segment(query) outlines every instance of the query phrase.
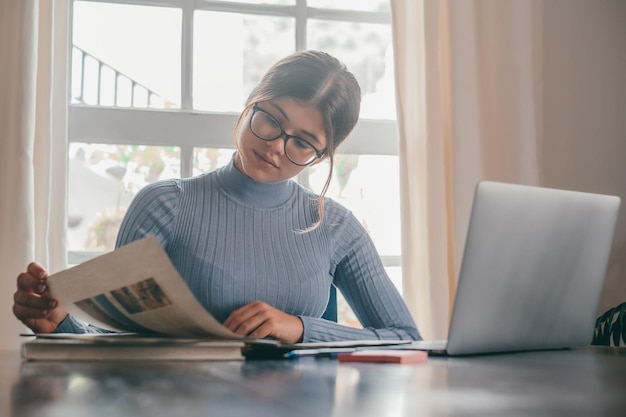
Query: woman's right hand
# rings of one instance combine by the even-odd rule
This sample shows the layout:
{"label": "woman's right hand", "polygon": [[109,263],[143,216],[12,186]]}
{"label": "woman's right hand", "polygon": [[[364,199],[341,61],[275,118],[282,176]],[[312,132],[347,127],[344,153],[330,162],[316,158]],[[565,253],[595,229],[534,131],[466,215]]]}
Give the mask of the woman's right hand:
{"label": "woman's right hand", "polygon": [[17,279],[17,290],[14,295],[13,313],[19,320],[36,333],[49,333],[55,330],[59,324],[63,321],[67,314],[59,305],[56,299],[51,298],[47,284],[48,275],[44,268],[35,262],[31,262],[27,267],[27,271],[20,274]]}

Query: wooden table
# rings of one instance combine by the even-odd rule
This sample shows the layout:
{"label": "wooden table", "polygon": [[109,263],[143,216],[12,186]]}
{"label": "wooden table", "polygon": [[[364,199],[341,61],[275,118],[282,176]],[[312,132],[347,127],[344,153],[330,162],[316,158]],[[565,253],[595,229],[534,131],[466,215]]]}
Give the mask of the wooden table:
{"label": "wooden table", "polygon": [[333,359],[313,359],[231,362],[156,362],[152,363],[56,362],[22,362],[16,352],[0,353],[0,416],[86,417],[161,416],[175,417],[216,416],[278,417],[283,416],[357,416],[361,417],[404,416],[568,416],[626,416],[626,349],[590,348],[577,350],[534,352],[454,358],[432,357],[424,364],[410,365],[351,363],[342,364]]}

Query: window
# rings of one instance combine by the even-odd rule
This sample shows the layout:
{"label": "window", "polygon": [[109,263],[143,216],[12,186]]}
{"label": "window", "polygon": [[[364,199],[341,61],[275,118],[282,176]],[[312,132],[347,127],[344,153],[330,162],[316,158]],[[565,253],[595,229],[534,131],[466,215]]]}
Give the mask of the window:
{"label": "window", "polygon": [[[363,92],[361,120],[337,156],[333,183],[328,195],[352,209],[370,232],[394,282],[400,287],[400,244],[398,168],[389,5],[387,0],[132,0],[73,0],[72,5],[72,43],[71,106],[69,114],[68,261],[73,264],[112,249],[120,220],[137,190],[147,183],[170,177],[185,177],[212,170],[228,162],[233,152],[232,129],[247,95],[270,65],[280,58],[296,50],[324,49],[345,62],[360,82]],[[319,191],[328,168],[320,164],[297,180]]]}

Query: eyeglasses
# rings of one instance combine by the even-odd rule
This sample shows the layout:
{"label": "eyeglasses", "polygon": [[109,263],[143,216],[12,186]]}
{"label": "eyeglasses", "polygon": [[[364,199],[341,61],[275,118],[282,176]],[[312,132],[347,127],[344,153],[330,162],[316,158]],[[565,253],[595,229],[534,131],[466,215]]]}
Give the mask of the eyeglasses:
{"label": "eyeglasses", "polygon": [[253,107],[253,112],[250,121],[250,129],[255,136],[264,141],[271,141],[284,137],[284,150],[285,154],[290,161],[296,165],[301,166],[307,166],[316,160],[324,156],[324,152],[319,151],[309,142],[299,137],[287,134],[283,129],[279,121],[270,114],[261,108],[255,103]]}

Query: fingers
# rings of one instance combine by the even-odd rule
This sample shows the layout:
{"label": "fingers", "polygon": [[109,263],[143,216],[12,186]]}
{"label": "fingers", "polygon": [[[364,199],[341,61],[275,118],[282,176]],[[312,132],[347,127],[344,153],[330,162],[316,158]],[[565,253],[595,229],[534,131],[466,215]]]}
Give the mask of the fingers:
{"label": "fingers", "polygon": [[268,321],[263,321],[252,331],[247,334],[248,336],[256,338],[265,338],[270,337],[274,338],[275,326],[272,322]]}
{"label": "fingers", "polygon": [[259,325],[263,321],[263,317],[258,316],[260,315],[268,305],[259,301],[254,301],[232,312],[224,323],[224,326],[235,333],[243,335],[247,335]]}
{"label": "fingers", "polygon": [[50,314],[50,310],[44,309],[31,308],[17,304],[13,304],[13,313],[20,321],[25,322],[32,319],[38,319],[47,318]]}
{"label": "fingers", "polygon": [[58,303],[56,300],[50,299],[34,293],[25,291],[18,291],[14,295],[13,313],[19,320],[25,323],[30,320],[48,318],[57,307]]}
{"label": "fingers", "polygon": [[14,298],[15,302],[12,309],[15,316],[17,318],[33,330],[39,333],[39,327],[36,323],[42,319],[49,319],[57,309],[57,301],[44,298],[37,295],[19,291],[15,293]]}
{"label": "fingers", "polygon": [[28,265],[27,271],[18,275],[17,282],[18,290],[28,291],[32,291],[41,295],[46,289],[45,281],[48,277],[47,272],[38,263],[33,262]]}
{"label": "fingers", "polygon": [[27,267],[27,271],[19,274],[17,280],[17,290],[14,294],[14,300],[13,311],[15,316],[22,321],[47,317],[52,309],[56,308],[58,304],[56,300],[48,298],[46,295],[47,286],[45,282],[48,276],[44,268],[35,262],[31,262]]}
{"label": "fingers", "polygon": [[29,264],[26,271],[18,275],[17,280],[17,290],[14,294],[14,304],[12,309],[15,316],[27,326],[36,333],[49,333],[55,330],[68,314],[59,304],[58,301],[50,297],[47,284],[48,274],[42,266],[34,262]]}
{"label": "fingers", "polygon": [[[304,330],[303,324],[300,318],[295,316],[290,315],[279,310],[267,311],[254,317],[249,321],[254,329],[247,333],[250,337],[263,338],[269,337],[291,343],[301,342]],[[242,329],[248,322],[239,327]],[[258,322],[253,320],[259,318]]]}
{"label": "fingers", "polygon": [[302,321],[299,317],[293,316],[260,301],[255,301],[236,310],[227,318],[224,324],[227,328],[237,334],[260,338],[271,337],[293,343],[301,341],[304,329]]}
{"label": "fingers", "polygon": [[42,310],[55,308],[58,304],[56,300],[45,297],[43,297],[39,294],[35,294],[24,291],[16,291],[14,295],[14,303],[19,306],[23,307],[27,309],[37,309]]}
{"label": "fingers", "polygon": [[48,275],[45,269],[40,265],[36,262],[32,262],[28,265],[27,269],[27,273],[28,273],[37,278],[41,280],[46,279]]}

